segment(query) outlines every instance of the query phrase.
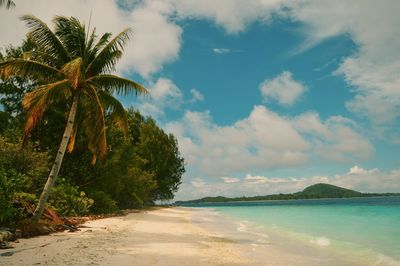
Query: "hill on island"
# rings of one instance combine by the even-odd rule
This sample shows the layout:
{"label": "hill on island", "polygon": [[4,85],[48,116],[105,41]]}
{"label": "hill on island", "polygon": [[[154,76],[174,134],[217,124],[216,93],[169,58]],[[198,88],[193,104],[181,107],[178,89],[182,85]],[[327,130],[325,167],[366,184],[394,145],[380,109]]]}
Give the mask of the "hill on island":
{"label": "hill on island", "polygon": [[192,204],[212,202],[221,202],[244,201],[254,201],[277,200],[307,199],[339,198],[367,197],[386,196],[399,196],[400,193],[364,193],[340,187],[328,184],[323,183],[319,183],[307,187],[303,190],[299,192],[287,194],[277,194],[261,196],[243,197],[230,198],[221,196],[215,197],[207,197],[199,199],[187,201],[178,201],[174,203],[178,205]]}
{"label": "hill on island", "polygon": [[336,186],[328,184],[320,183],[318,183],[305,188],[302,192],[298,192],[297,195],[301,195],[310,197],[327,198],[338,198],[355,197],[359,197],[363,195],[363,193],[356,191]]}

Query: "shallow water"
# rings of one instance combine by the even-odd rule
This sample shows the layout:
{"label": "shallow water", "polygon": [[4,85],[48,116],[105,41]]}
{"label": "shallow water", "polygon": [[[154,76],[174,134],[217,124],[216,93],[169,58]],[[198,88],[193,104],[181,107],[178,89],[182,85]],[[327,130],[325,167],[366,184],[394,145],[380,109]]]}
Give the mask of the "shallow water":
{"label": "shallow water", "polygon": [[[263,242],[268,243],[278,243],[277,237],[282,244],[282,249],[295,243],[295,249],[302,247],[306,248],[305,252],[313,252],[312,247],[322,256],[330,256],[338,258],[345,258],[352,265],[362,264],[369,265],[400,265],[400,197],[379,197],[372,198],[305,200],[252,202],[238,202],[196,205],[208,209],[210,215],[203,215],[204,223],[212,224],[212,220],[217,221],[210,213],[215,212],[235,225],[236,235],[242,233],[253,233],[258,235],[248,237],[251,241],[247,245],[254,247]],[[331,260],[333,266],[337,264]]]}

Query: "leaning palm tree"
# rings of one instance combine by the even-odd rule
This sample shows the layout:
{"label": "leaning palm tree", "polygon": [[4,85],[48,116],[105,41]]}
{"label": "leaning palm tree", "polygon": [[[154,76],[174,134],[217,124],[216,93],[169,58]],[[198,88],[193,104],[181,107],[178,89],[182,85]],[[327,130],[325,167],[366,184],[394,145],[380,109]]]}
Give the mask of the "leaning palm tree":
{"label": "leaning palm tree", "polygon": [[6,6],[5,7],[8,9],[15,7],[15,3],[11,0],[0,0],[0,7]]}
{"label": "leaning palm tree", "polygon": [[[129,28],[112,38],[110,33],[106,33],[98,39],[94,28],[89,34],[77,18],[58,16],[54,18],[55,30],[53,31],[41,20],[31,15],[27,15],[22,17],[30,30],[28,36],[35,45],[35,50],[25,53],[22,59],[14,59],[0,63],[0,76],[5,79],[15,75],[30,80],[33,84],[37,84],[34,90],[28,93],[23,97],[22,104],[27,115],[24,131],[24,140],[28,137],[31,131],[43,116],[45,111],[56,102],[64,101],[69,109],[66,126],[55,160],[33,216],[32,220],[36,222],[40,219],[49,195],[58,174],[66,150],[71,152],[74,146],[78,125],[83,127],[88,138],[88,147],[93,155],[92,164],[96,163],[97,157],[105,157],[107,150],[105,116],[110,115],[123,130],[127,130],[126,114],[122,104],[112,96],[116,93],[147,93],[146,89],[136,82],[110,74],[115,68],[116,63],[121,57],[124,46],[129,38]],[[76,117],[80,118],[80,123],[76,123]]]}

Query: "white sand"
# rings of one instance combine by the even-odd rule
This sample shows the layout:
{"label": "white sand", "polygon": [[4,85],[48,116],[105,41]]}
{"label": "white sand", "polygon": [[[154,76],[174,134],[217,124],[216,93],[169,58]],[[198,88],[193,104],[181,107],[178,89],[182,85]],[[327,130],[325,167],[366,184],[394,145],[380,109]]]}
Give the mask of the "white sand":
{"label": "white sand", "polygon": [[[125,216],[102,219],[88,222],[80,231],[72,233],[67,232],[27,239],[20,239],[20,243],[12,243],[16,249],[0,250],[0,265],[129,265],[187,265],[191,266],[204,265],[294,265],[298,266],[363,265],[356,261],[346,261],[340,256],[333,256],[326,251],[325,246],[302,245],[294,241],[263,234],[251,234],[243,231],[242,225],[229,222],[205,210],[177,207],[159,209],[137,213],[132,213]],[[4,256],[4,252],[11,252],[12,256]],[[375,265],[390,265],[385,263]]]}
{"label": "white sand", "polygon": [[241,256],[239,249],[233,248],[230,240],[217,236],[206,230],[201,228],[190,221],[191,210],[183,208],[167,208],[131,214],[126,216],[102,219],[89,222],[84,224],[90,228],[83,228],[80,232],[71,233],[67,232],[27,239],[20,239],[19,243],[13,243],[16,249],[6,250],[1,250],[0,254],[7,252],[15,252],[10,256],[0,256],[0,265],[246,265],[255,263]]}

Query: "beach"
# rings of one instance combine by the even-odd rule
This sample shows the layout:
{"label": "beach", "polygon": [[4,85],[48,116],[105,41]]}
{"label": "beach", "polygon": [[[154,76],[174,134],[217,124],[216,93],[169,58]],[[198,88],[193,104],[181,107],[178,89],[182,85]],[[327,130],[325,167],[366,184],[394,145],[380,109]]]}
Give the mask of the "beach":
{"label": "beach", "polygon": [[0,265],[359,265],[354,262],[342,260],[327,253],[324,249],[305,246],[276,237],[261,234],[247,233],[242,227],[228,221],[214,213],[200,208],[193,208],[176,207],[172,208],[162,208],[146,211],[132,213],[122,216],[96,220],[85,223],[79,232],[66,232],[26,239],[20,239],[18,243],[13,243],[14,249],[0,251]]}
{"label": "beach", "polygon": [[[125,216],[102,219],[88,222],[80,231],[72,233],[66,232],[26,239],[20,239],[18,243],[13,243],[14,249],[0,251],[0,265],[189,265],[243,265],[252,262],[242,257],[240,253],[232,248],[229,240],[217,236],[191,223],[190,218],[191,213],[190,209],[178,208],[163,208],[155,210],[129,214]],[[4,252],[12,252],[12,256],[4,256]]]}

